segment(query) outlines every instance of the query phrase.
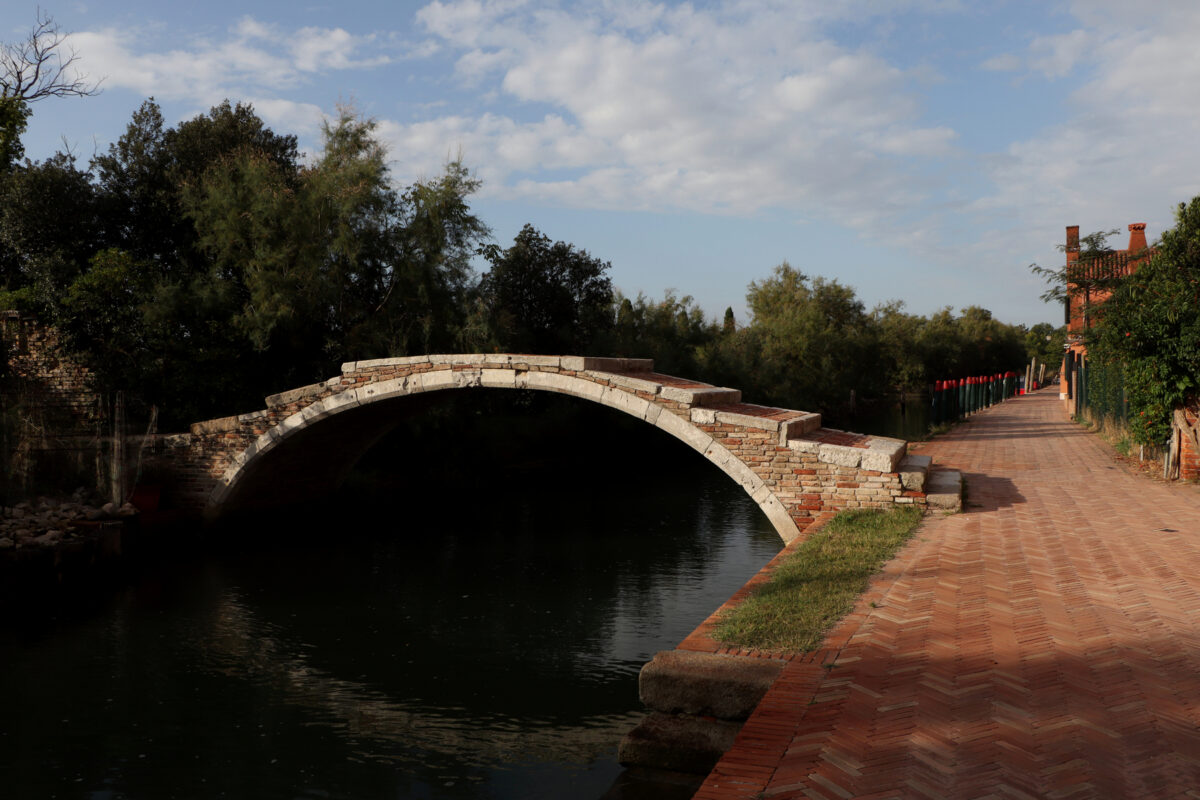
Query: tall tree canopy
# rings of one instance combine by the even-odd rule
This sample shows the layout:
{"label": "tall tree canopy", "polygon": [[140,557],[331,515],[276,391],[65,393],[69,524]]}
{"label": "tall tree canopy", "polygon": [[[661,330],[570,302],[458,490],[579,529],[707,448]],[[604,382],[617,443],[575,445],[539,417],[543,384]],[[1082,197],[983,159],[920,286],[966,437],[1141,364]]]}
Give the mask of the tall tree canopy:
{"label": "tall tree canopy", "polygon": [[1095,310],[1096,323],[1089,333],[1089,356],[1123,367],[1130,413],[1131,430],[1137,442],[1162,445],[1171,429],[1173,412],[1200,393],[1200,196],[1176,208],[1176,226],[1164,232],[1152,257],[1129,276],[1116,281],[1112,295]]}
{"label": "tall tree canopy", "polygon": [[527,223],[517,235],[509,248],[503,250],[493,244],[482,251],[492,268],[481,280],[480,291],[490,315],[492,336],[499,349],[525,353],[574,354],[590,352],[611,327],[612,285],[607,273],[611,265],[561,241],[554,242]]}

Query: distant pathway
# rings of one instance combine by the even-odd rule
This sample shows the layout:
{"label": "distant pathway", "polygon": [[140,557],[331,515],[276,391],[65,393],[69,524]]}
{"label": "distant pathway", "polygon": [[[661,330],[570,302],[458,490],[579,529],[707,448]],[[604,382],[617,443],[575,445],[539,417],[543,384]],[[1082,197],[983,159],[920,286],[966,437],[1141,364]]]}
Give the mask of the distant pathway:
{"label": "distant pathway", "polygon": [[1055,393],[1046,391],[999,405],[916,450],[934,456],[934,463],[962,470],[968,486],[967,506],[961,515],[929,518],[825,645],[841,647],[834,668],[791,662],[696,798],[855,798],[1200,797],[1200,487],[1164,484],[1126,470],[1099,438],[1067,420]]}

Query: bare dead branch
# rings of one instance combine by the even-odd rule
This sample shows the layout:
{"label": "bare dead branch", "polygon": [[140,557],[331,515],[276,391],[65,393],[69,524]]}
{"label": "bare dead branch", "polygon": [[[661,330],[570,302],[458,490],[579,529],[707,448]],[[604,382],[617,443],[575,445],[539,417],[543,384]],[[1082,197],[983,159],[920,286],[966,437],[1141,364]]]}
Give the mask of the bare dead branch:
{"label": "bare dead branch", "polygon": [[99,83],[91,83],[86,76],[74,69],[79,56],[67,42],[68,34],[63,32],[50,15],[38,9],[35,23],[24,42],[0,44],[0,97],[15,98],[28,104],[48,97],[91,96],[99,93]]}

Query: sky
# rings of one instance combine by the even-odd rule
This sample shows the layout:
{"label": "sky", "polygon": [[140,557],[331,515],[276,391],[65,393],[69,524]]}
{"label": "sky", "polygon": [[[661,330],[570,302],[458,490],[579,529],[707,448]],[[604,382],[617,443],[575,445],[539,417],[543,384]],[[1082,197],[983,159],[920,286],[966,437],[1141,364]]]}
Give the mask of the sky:
{"label": "sky", "polygon": [[899,299],[911,314],[981,305],[1009,324],[1062,323],[1062,309],[1038,300],[1045,287],[1028,265],[1059,266],[1065,225],[1080,225],[1082,233],[1119,228],[1110,245],[1126,247],[1128,223],[1145,222],[1151,242],[1173,224],[1174,207],[1200,193],[1200,3],[1171,0],[1056,2],[919,0],[706,0],[684,3],[643,0],[466,0],[339,2],[208,0],[202,3],[0,0],[0,42],[25,37],[40,6],[67,33],[80,70],[101,85],[99,96],[39,101],[23,141],[35,161],[66,147],[84,163],[120,137],[136,108],[153,95],[170,125],[203,113],[224,99],[249,103],[274,131],[295,134],[310,156],[321,149],[321,121],[346,102],[377,122],[398,188],[439,174],[447,161],[459,157],[483,182],[471,204],[503,247],[527,223],[608,262],[614,285],[629,296],[689,295],[714,318],[730,305],[744,322],[746,288],[781,263],[852,286],[867,307]]}

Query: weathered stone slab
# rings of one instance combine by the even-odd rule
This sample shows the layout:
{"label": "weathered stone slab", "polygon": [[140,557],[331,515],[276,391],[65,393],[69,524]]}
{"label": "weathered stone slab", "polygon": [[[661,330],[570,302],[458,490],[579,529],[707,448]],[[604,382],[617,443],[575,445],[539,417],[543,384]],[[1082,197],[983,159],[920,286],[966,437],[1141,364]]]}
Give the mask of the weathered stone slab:
{"label": "weathered stone slab", "polygon": [[617,388],[606,387],[601,397],[601,402],[605,405],[625,412],[631,415],[644,419],[647,413],[650,402],[636,395]]}
{"label": "weathered stone slab", "polygon": [[272,395],[266,397],[264,402],[270,408],[282,406],[298,401],[315,397],[327,389],[324,383],[318,383],[305,386]]}
{"label": "weathered stone slab", "polygon": [[641,701],[652,710],[672,714],[681,713],[710,716],[726,720],[744,720],[748,718],[779,674],[784,662],[775,660],[677,650],[658,652],[642,669],[639,676],[639,692]]}
{"label": "weathered stone slab", "polygon": [[862,469],[890,473],[896,471],[907,450],[907,441],[884,437],[871,437],[867,450],[861,454],[860,465]]}
{"label": "weathered stone slab", "polygon": [[409,378],[396,378],[385,381],[379,381],[361,386],[356,391],[360,401],[364,403],[378,401],[411,393]]}
{"label": "weathered stone slab", "polygon": [[578,372],[587,371],[612,372],[653,372],[653,359],[597,357],[561,356],[561,368]]}
{"label": "weathered stone slab", "polygon": [[595,382],[568,375],[558,373],[534,371],[518,373],[515,379],[517,388],[537,389],[555,392],[588,399],[600,403],[604,403],[605,393],[609,388]]}
{"label": "weathered stone slab", "polygon": [[664,413],[659,415],[656,423],[657,427],[675,436],[703,454],[713,442],[713,437],[672,413]]}
{"label": "weathered stone slab", "polygon": [[753,492],[764,483],[749,467],[726,448],[714,440],[705,451],[704,455],[730,477],[737,482],[748,492]]}
{"label": "weathered stone slab", "polygon": [[409,385],[419,387],[416,391],[425,392],[443,390],[452,388],[457,384],[454,371],[442,369],[444,370],[429,371],[409,376]]}
{"label": "weathered stone slab", "polygon": [[358,390],[351,390],[331,395],[318,402],[327,416],[336,413],[358,406],[360,402]]}
{"label": "weathered stone slab", "polygon": [[784,443],[792,439],[819,429],[822,425],[822,415],[818,413],[808,412],[796,417],[785,420],[781,423],[781,437]]}
{"label": "weathered stone slab", "polygon": [[926,479],[926,501],[928,506],[956,512],[961,510],[962,504],[962,477],[960,472],[955,470],[937,470],[928,475]]}
{"label": "weathered stone slab", "polygon": [[675,387],[663,385],[660,392],[661,396],[666,399],[692,406],[707,406],[737,404],[741,402],[741,394],[740,390],[718,387]]}
{"label": "weathered stone slab", "polygon": [[762,430],[770,432],[779,432],[781,428],[781,421],[768,417],[722,410],[715,408],[706,408],[702,406],[690,410],[690,417],[695,424],[718,424],[737,425],[756,430]]}
{"label": "weathered stone slab", "polygon": [[251,412],[246,414],[238,415],[237,419],[242,423],[250,423],[258,421],[268,417],[270,412],[267,410],[259,410],[261,411]]}
{"label": "weathered stone slab", "polygon": [[660,383],[623,374],[592,371],[586,371],[582,373],[587,377],[599,380],[604,380],[621,387],[657,395],[663,387]]}
{"label": "weathered stone slab", "polygon": [[393,366],[408,366],[430,364],[430,356],[426,355],[386,358],[342,363],[341,370],[343,374],[374,368]]}
{"label": "weathered stone slab", "polygon": [[815,441],[802,439],[788,439],[787,446],[797,453],[809,455],[819,455],[821,444]]}
{"label": "weathered stone slab", "polygon": [[484,387],[497,388],[516,388],[516,371],[508,369],[484,368],[480,370],[480,385]]}
{"label": "weathered stone slab", "polygon": [[786,545],[791,542],[800,535],[800,530],[781,500],[764,485],[761,490],[768,490],[768,494],[758,501],[760,507]]}
{"label": "weathered stone slab", "polygon": [[847,467],[859,467],[864,449],[839,445],[821,444],[818,450],[818,460],[824,463]]}
{"label": "weathered stone slab", "polygon": [[227,417],[203,421],[192,424],[189,428],[191,434],[197,436],[235,431],[240,429],[240,424],[239,417],[237,415]]}
{"label": "weathered stone slab", "polygon": [[442,364],[473,366],[482,366],[486,361],[487,354],[432,354],[428,356],[429,363],[433,365],[444,365]]}
{"label": "weathered stone slab", "polygon": [[718,720],[705,720],[697,717],[669,715],[656,712],[651,714],[621,740],[618,750],[618,761],[624,766],[641,766],[685,772],[699,775],[709,773],[732,744],[743,723]]}
{"label": "weathered stone slab", "polygon": [[556,356],[509,354],[510,364],[515,368],[520,368],[523,366],[535,366],[561,368],[561,357]]}
{"label": "weathered stone slab", "polygon": [[924,487],[926,476],[932,464],[932,458],[926,455],[908,454],[902,460],[899,466],[898,471],[902,487],[906,490],[913,491],[924,491]]}

